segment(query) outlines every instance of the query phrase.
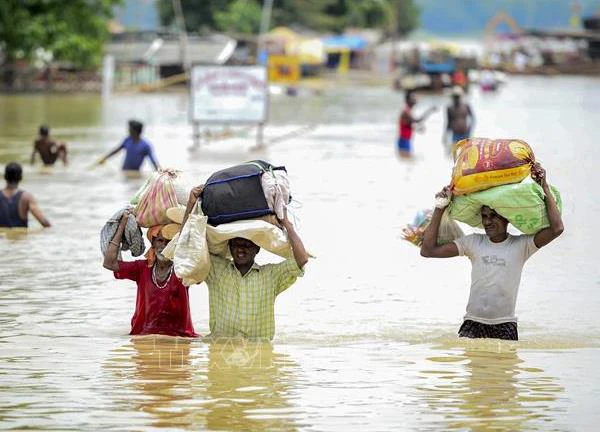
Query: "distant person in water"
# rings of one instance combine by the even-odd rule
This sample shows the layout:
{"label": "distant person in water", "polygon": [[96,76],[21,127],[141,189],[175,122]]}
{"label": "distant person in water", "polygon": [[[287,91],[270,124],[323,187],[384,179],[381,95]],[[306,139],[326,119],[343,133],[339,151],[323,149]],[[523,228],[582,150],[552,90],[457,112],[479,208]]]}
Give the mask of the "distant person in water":
{"label": "distant person in water", "polygon": [[33,150],[31,157],[31,165],[35,164],[35,157],[38,152],[45,166],[52,166],[59,158],[65,166],[67,163],[67,148],[65,142],[57,143],[51,139],[49,134],[50,130],[48,126],[44,125],[39,127],[39,137],[34,141]]}
{"label": "distant person in water", "polygon": [[129,120],[129,136],[116,148],[101,159],[98,163],[102,164],[108,159],[119,152],[124,149],[126,153],[122,169],[125,171],[139,171],[145,158],[148,157],[156,170],[161,169],[154,155],[152,145],[141,137],[143,126],[141,122],[134,120]]}
{"label": "distant person in water", "polygon": [[414,128],[422,122],[432,113],[437,110],[437,107],[432,107],[427,110],[419,117],[414,117],[412,110],[418,101],[413,91],[410,90],[405,93],[405,106],[400,115],[399,122],[399,137],[397,141],[397,148],[400,156],[407,158],[412,156],[412,137]]}
{"label": "distant person in water", "polygon": [[475,119],[473,112],[470,106],[461,99],[464,97],[464,91],[460,86],[455,86],[452,91],[452,103],[447,107],[446,126],[443,137],[443,144],[448,146],[448,136],[451,132],[451,142],[449,147],[459,141],[470,137],[474,127]]}
{"label": "distant person in water", "polygon": [[22,178],[22,167],[18,163],[12,162],[5,166],[4,177],[6,181],[6,187],[0,192],[0,227],[7,228],[13,228],[20,227],[24,228],[28,227],[28,214],[30,211],[43,227],[50,227],[50,222],[44,217],[31,193],[19,189],[18,185]]}

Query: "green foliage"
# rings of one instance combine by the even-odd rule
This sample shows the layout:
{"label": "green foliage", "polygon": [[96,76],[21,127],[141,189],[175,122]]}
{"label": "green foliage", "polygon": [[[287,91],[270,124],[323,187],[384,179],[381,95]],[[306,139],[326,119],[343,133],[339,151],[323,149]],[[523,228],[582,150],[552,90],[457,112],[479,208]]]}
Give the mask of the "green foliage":
{"label": "green foliage", "polygon": [[[274,0],[270,27],[298,25],[315,31],[341,33],[348,27],[363,28],[380,28],[388,34],[396,34],[405,35],[417,27],[419,22],[419,10],[413,0]],[[258,0],[181,0],[187,30],[199,32],[214,30],[226,32],[257,33],[260,25],[261,9],[264,1]],[[163,25],[172,26],[175,22],[172,0],[158,0],[159,14]]]}
{"label": "green foliage", "polygon": [[260,28],[261,16],[262,11],[260,6],[251,0],[236,0],[230,4],[227,10],[223,11],[216,11],[214,17],[218,28],[230,32],[234,33],[257,34]]}
{"label": "green foliage", "polygon": [[288,26],[295,24],[301,26],[317,31],[331,31],[338,32],[343,30],[343,23],[340,18],[341,14],[337,7],[338,0],[274,0],[272,27],[281,25]]}
{"label": "green foliage", "polygon": [[101,59],[103,45],[108,35],[107,23],[112,16],[112,7],[122,2],[120,0],[0,0],[0,48],[7,63],[20,59],[32,59],[37,50],[42,49],[52,53],[54,60],[70,62],[76,66],[84,68],[98,65]]}
{"label": "green foliage", "polygon": [[[223,11],[227,10],[232,0],[180,0],[184,16],[186,30],[190,32],[203,32],[217,28],[215,20],[215,14],[219,11]],[[172,0],[159,0],[157,4],[161,23],[166,26],[175,26],[175,17]]]}
{"label": "green foliage", "polygon": [[418,27],[419,23],[420,10],[413,0],[387,0],[393,12],[393,20],[391,29],[392,33],[403,36],[406,35]]}

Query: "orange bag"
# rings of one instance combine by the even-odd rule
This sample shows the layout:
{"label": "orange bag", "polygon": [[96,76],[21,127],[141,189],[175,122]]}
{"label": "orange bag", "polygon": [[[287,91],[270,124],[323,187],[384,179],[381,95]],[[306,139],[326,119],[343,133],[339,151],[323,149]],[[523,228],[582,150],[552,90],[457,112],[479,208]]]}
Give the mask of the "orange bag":
{"label": "orange bag", "polygon": [[525,141],[514,139],[504,139],[473,138],[462,140],[455,144],[453,151],[455,159],[451,184],[454,195],[461,195],[484,190],[497,186],[519,182],[530,174],[531,167],[535,159],[532,149]]}

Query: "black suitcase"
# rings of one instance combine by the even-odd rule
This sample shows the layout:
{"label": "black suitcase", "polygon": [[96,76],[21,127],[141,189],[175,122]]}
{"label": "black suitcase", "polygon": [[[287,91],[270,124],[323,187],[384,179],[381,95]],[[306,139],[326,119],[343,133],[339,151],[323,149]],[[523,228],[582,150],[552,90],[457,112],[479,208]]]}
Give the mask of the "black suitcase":
{"label": "black suitcase", "polygon": [[221,170],[212,174],[206,181],[202,195],[202,210],[208,218],[208,223],[214,226],[224,223],[263,216],[273,213],[266,200],[261,183],[261,175],[269,170],[285,169],[285,167],[276,167],[267,162],[260,160],[255,160]]}

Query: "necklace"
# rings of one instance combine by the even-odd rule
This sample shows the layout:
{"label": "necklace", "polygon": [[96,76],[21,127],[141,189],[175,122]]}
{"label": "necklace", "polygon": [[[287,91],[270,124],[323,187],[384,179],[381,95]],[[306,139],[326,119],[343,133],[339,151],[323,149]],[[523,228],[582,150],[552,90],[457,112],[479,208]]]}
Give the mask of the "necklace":
{"label": "necklace", "polygon": [[158,278],[156,274],[156,265],[154,265],[152,271],[152,280],[154,284],[157,288],[162,289],[166,287],[171,276],[173,269],[173,265],[171,265],[168,273],[162,285],[161,286],[158,282]]}

